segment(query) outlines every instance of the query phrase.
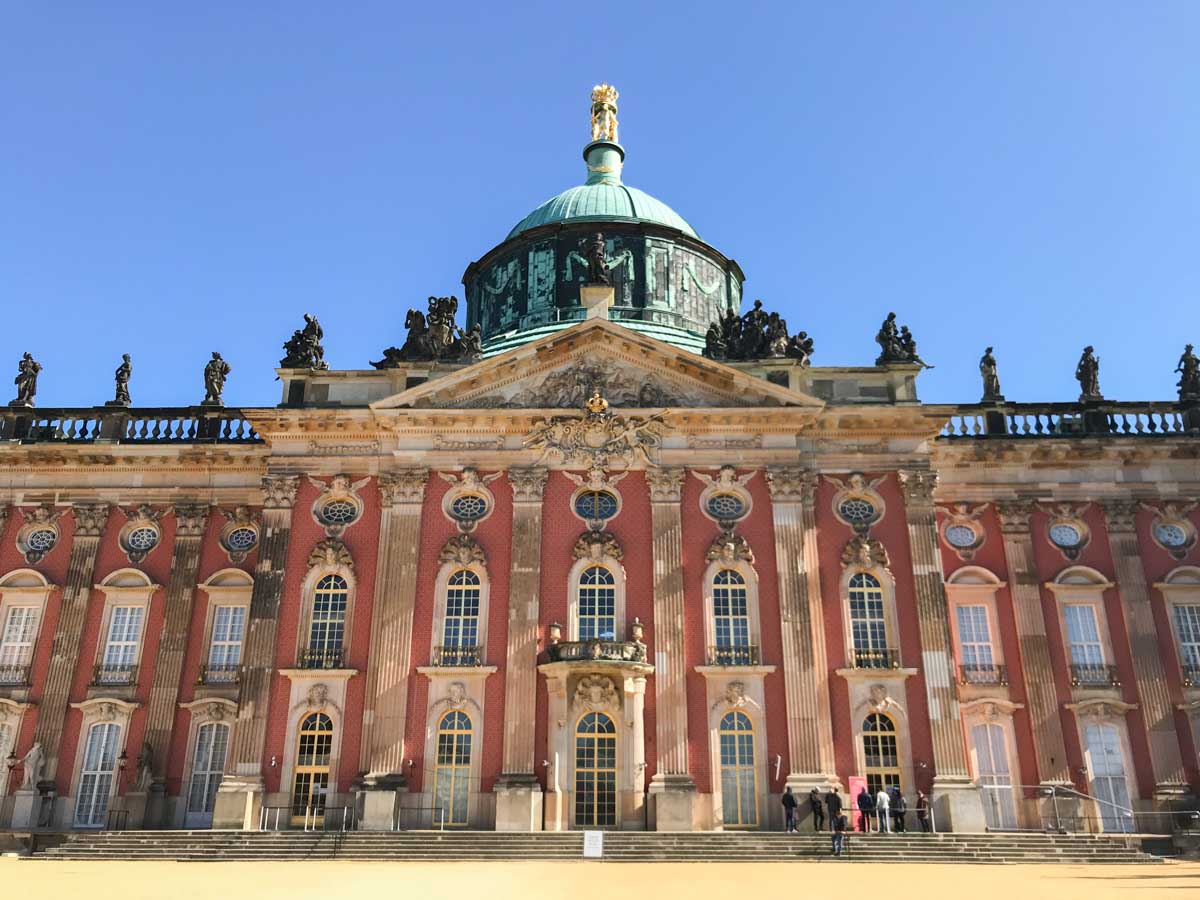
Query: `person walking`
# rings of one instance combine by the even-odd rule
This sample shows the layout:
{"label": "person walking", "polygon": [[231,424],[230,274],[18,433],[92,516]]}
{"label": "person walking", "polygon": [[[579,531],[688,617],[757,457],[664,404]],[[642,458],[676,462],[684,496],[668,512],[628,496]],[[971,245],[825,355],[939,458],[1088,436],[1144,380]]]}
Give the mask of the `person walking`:
{"label": "person walking", "polygon": [[887,833],[891,832],[889,818],[890,798],[886,787],[881,786],[875,797],[875,804],[878,820],[878,828],[880,832]]}
{"label": "person walking", "polygon": [[784,809],[785,819],[785,831],[793,834],[796,830],[796,816],[797,800],[792,791],[791,786],[787,786],[781,798],[781,802]]}
{"label": "person walking", "polygon": [[890,805],[893,827],[893,831],[898,834],[905,833],[906,829],[905,817],[907,810],[907,803],[899,787],[892,788],[891,807]]}
{"label": "person walking", "polygon": [[874,801],[866,786],[863,786],[856,799],[856,802],[860,815],[859,821],[860,829],[863,833],[870,833],[870,823],[875,811],[875,806]]}
{"label": "person walking", "polygon": [[813,820],[814,831],[819,832],[823,831],[825,815],[822,800],[818,789],[814,786],[809,793],[809,802]]}
{"label": "person walking", "polygon": [[842,814],[843,806],[842,798],[837,787],[834,787],[830,793],[826,795],[825,802],[832,831],[836,818]]}
{"label": "person walking", "polygon": [[846,816],[839,813],[831,818],[831,824],[832,831],[831,848],[832,855],[836,857],[840,857],[844,851],[845,843],[845,833],[848,825]]}
{"label": "person walking", "polygon": [[921,791],[917,791],[916,813],[918,822],[922,832],[925,833],[930,833],[930,825],[928,817],[928,810],[929,806],[927,796]]}

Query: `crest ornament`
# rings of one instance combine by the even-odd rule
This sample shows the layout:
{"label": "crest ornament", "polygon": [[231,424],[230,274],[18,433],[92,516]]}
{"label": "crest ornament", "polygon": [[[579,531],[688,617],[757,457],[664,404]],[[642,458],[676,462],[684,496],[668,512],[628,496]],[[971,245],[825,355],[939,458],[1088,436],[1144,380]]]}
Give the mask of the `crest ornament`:
{"label": "crest ornament", "polygon": [[746,705],[746,696],[745,683],[741,681],[730,681],[725,687],[723,698],[727,705],[734,708],[740,708]]}
{"label": "crest ornament", "polygon": [[329,690],[327,685],[323,683],[316,683],[309,687],[306,697],[307,706],[312,709],[324,707],[328,700]]}
{"label": "crest ornament", "polygon": [[623,551],[615,536],[607,532],[589,530],[580,535],[573,548],[573,558],[577,560],[588,559],[594,562],[600,562],[606,559],[621,560],[623,556]]}
{"label": "crest ornament", "polygon": [[617,707],[619,701],[616,688],[612,680],[606,677],[594,675],[587,675],[582,677],[577,685],[574,697],[574,703],[577,708],[585,708],[612,709]]}
{"label": "crest ornament", "polygon": [[345,567],[353,572],[354,566],[354,560],[349,550],[341,540],[336,538],[325,538],[315,545],[308,559],[308,568],[321,567]]}
{"label": "crest ornament", "polygon": [[856,567],[867,568],[879,567],[884,568],[890,568],[890,560],[885,547],[879,540],[863,535],[857,535],[848,541],[843,550],[841,557],[842,564],[844,568]]}
{"label": "crest ornament", "polygon": [[584,407],[582,415],[558,416],[541,420],[524,440],[524,446],[540,451],[537,465],[548,462],[566,465],[577,465],[589,469],[605,469],[615,463],[628,467],[638,464],[654,466],[653,458],[661,446],[666,410],[648,417],[624,416],[611,411],[606,400],[595,391]]}
{"label": "crest ornament", "polygon": [[443,546],[439,554],[439,562],[444,563],[451,563],[463,566],[469,566],[473,564],[486,564],[486,555],[484,550],[470,534],[460,533],[450,537]]}
{"label": "crest ornament", "polygon": [[718,535],[707,550],[705,558],[707,562],[722,561],[726,563],[733,563],[739,561],[754,564],[754,553],[745,538],[732,532],[726,531]]}

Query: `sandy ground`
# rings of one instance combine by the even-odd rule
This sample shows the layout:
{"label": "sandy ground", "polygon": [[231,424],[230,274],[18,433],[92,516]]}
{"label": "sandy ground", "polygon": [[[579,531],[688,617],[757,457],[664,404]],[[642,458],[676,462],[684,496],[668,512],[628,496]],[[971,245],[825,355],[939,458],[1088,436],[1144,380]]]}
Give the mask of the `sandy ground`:
{"label": "sandy ground", "polygon": [[1200,862],[1137,866],[976,866],[837,862],[762,864],[607,864],[598,862],[426,863],[329,862],[263,863],[78,862],[4,859],[0,861],[0,881],[7,896],[79,900],[162,898],[169,900],[273,900],[277,898],[404,898],[408,900],[507,900],[511,898],[567,897],[571,900],[606,900],[633,895],[651,900],[821,897],[963,897],[967,900],[1052,898],[1059,900],[1147,897],[1200,897]]}

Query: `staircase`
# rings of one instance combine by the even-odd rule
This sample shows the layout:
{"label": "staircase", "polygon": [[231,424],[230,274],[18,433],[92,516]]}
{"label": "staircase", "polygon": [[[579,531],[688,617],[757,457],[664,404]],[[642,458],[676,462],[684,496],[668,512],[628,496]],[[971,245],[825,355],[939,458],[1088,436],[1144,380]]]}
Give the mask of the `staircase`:
{"label": "staircase", "polygon": [[[358,832],[335,833],[206,831],[66,833],[44,841],[35,859],[224,861],[235,860],[369,860],[384,861],[581,860],[583,848],[583,833],[507,833],[459,831]],[[828,834],[739,833],[731,832],[693,833],[607,832],[604,837],[604,860],[608,862],[739,862],[846,861],[949,863],[1148,863],[1160,860],[1142,851],[1138,840],[1082,835],[1011,834],[849,835],[846,858],[832,859]]]}

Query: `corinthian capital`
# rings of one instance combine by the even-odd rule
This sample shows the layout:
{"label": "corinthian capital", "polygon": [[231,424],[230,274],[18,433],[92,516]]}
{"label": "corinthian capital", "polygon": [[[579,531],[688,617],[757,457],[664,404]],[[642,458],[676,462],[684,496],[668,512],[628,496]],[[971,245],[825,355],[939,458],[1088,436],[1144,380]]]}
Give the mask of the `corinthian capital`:
{"label": "corinthian capital", "polygon": [[378,481],[381,503],[386,506],[402,503],[422,503],[428,478],[428,470],[423,468],[407,468],[380,474]]}
{"label": "corinthian capital", "polygon": [[811,502],[818,480],[817,473],[813,470],[797,466],[782,466],[780,467],[769,467],[766,474],[767,483],[772,499],[777,502]]}
{"label": "corinthian capital", "polygon": [[1105,515],[1107,530],[1111,532],[1135,532],[1136,515],[1140,506],[1138,501],[1130,499],[1107,500],[1100,503]]}
{"label": "corinthian capital", "polygon": [[645,475],[652,502],[679,502],[685,473],[683,468],[651,468],[646,470]]}
{"label": "corinthian capital", "polygon": [[207,504],[197,503],[181,503],[174,506],[173,510],[176,521],[176,537],[201,537],[208,519],[209,509]]}
{"label": "corinthian capital", "polygon": [[1030,497],[996,501],[995,506],[1000,524],[1001,532],[1007,534],[1024,534],[1030,532],[1030,517],[1037,507],[1036,501]]}
{"label": "corinthian capital", "polygon": [[109,508],[108,504],[83,504],[72,507],[75,521],[75,537],[100,537],[108,517]]}
{"label": "corinthian capital", "polygon": [[928,470],[902,470],[897,473],[907,506],[932,506],[934,493],[938,482],[938,473]]}
{"label": "corinthian capital", "polygon": [[513,468],[508,471],[508,479],[512,487],[514,502],[523,503],[540,503],[548,476],[548,470],[544,468]]}

